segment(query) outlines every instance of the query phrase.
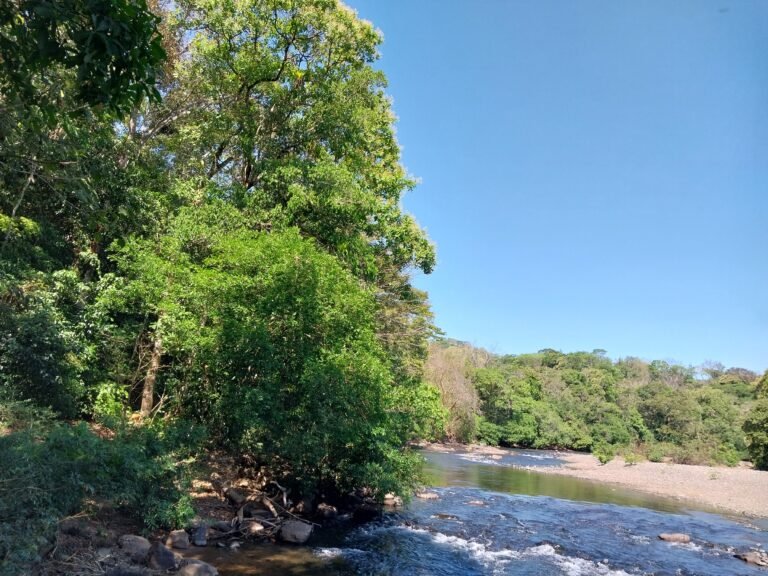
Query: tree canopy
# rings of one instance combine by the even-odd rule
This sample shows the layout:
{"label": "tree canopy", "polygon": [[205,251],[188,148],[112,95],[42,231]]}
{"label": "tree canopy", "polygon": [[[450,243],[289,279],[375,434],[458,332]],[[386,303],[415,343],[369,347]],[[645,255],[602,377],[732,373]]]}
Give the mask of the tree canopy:
{"label": "tree canopy", "polygon": [[[415,184],[402,166],[385,76],[374,67],[381,38],[374,27],[336,0],[131,1],[125,0],[12,0],[0,4],[0,402],[4,407],[39,406],[61,418],[93,420],[120,430],[140,413],[149,435],[189,427],[206,432],[207,444],[248,458],[263,476],[287,487],[294,502],[319,493],[341,496],[356,488],[380,499],[386,492],[406,493],[417,480],[417,459],[406,447],[408,440],[442,433],[444,414],[437,391],[422,378],[428,339],[435,331],[426,294],[410,285],[410,272],[433,270],[436,252],[423,231],[399,201]],[[148,525],[179,523],[189,511],[171,490],[149,509]],[[67,436],[59,447],[92,440],[70,438],[67,426],[46,424],[39,441]],[[127,434],[116,451],[140,450],[147,438]],[[86,476],[69,486],[75,506],[90,488]],[[39,460],[66,461],[66,453],[41,449]],[[9,436],[7,450],[32,441],[28,436]]]}
{"label": "tree canopy", "polygon": [[760,459],[765,446],[765,425],[760,397],[761,383],[753,372],[739,368],[713,370],[706,366],[700,373],[693,368],[662,361],[647,362],[634,357],[611,361],[602,351],[563,353],[549,348],[532,354],[494,356],[465,344],[437,341],[432,344],[427,365],[428,378],[440,388],[443,404],[449,411],[449,422],[462,422],[460,427],[447,429],[454,437],[466,441],[478,440],[493,444],[542,448],[566,448],[590,451],[607,460],[619,451],[631,458],[641,455],[654,460],[669,458],[682,463],[715,463],[736,464],[740,459],[749,458],[759,466],[765,466]]}

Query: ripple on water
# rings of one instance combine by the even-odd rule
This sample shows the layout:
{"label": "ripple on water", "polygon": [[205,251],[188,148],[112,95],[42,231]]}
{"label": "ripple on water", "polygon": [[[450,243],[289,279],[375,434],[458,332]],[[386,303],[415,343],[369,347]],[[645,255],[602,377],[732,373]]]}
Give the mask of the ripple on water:
{"label": "ripple on water", "polygon": [[[352,573],[378,576],[407,574],[445,576],[491,575],[638,576],[697,575],[739,576],[764,573],[732,557],[734,541],[742,550],[754,544],[768,546],[768,533],[715,515],[700,513],[667,513],[636,507],[578,502],[554,498],[493,493],[469,488],[437,488],[441,499],[434,501],[415,501],[407,511],[353,531],[335,554],[344,558],[352,568]],[[690,544],[676,545],[658,540],[658,534],[665,531],[690,532],[694,539]],[[346,554],[347,546],[359,553]],[[469,503],[483,501],[483,507]]]}
{"label": "ripple on water", "polygon": [[[610,492],[604,487],[587,490],[580,484],[569,486],[566,478],[561,485],[544,482],[531,473],[471,463],[454,456],[433,461],[433,470],[445,472],[437,500],[414,500],[407,509],[373,522],[317,540],[313,551],[303,550],[313,561],[298,557],[300,549],[293,549],[297,555],[295,564],[282,554],[278,558],[257,560],[270,576],[328,575],[396,576],[768,576],[766,571],[733,558],[734,551],[768,547],[768,531],[760,526],[742,524],[715,514],[686,511],[650,501],[655,509],[639,506],[649,501]],[[683,532],[692,535],[689,544],[673,544],[657,539],[661,532]],[[219,571],[230,576],[259,573],[238,568],[234,571]],[[245,560],[250,550],[238,555]]]}

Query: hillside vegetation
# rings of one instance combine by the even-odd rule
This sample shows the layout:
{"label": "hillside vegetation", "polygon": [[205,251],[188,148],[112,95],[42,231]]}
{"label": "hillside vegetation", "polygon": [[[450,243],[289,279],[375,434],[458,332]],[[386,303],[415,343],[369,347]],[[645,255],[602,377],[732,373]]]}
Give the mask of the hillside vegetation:
{"label": "hillside vegetation", "polygon": [[560,448],[590,451],[604,461],[621,452],[630,461],[641,456],[656,461],[668,458],[678,463],[735,465],[741,459],[750,459],[759,467],[765,468],[768,424],[766,378],[741,368],[728,368],[712,362],[698,370],[662,361],[647,362],[634,357],[611,361],[603,351],[564,353],[549,349],[530,354],[497,356],[463,343],[444,340],[431,344],[427,367],[428,379],[440,389],[442,401],[449,414],[446,433],[450,438],[464,442],[478,441],[494,445],[542,448]]}
{"label": "hillside vegetation", "polygon": [[173,2],[134,0],[24,0],[0,5],[0,456],[0,561],[11,573],[38,557],[60,518],[103,498],[144,521],[147,528],[181,525],[194,514],[183,493],[187,469],[201,449],[217,448],[243,458],[265,483],[278,482],[295,503],[322,494],[330,501],[356,488],[379,500],[388,492],[406,493],[418,480],[418,460],[405,446],[412,439],[441,433],[443,413],[437,391],[421,378],[432,323],[426,294],[410,286],[409,270],[431,271],[435,262],[433,245],[399,201],[416,183],[402,167],[385,77],[375,66],[381,35],[337,0],[180,0]]}

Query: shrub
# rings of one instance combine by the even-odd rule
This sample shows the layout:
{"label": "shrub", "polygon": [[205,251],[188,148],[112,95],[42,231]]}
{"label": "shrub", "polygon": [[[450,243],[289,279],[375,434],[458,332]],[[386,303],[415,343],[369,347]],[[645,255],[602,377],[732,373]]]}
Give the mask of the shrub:
{"label": "shrub", "polygon": [[626,466],[631,466],[635,465],[645,459],[641,456],[643,455],[636,452],[630,452],[623,453],[623,458]]}
{"label": "shrub", "polygon": [[614,445],[603,442],[600,442],[593,446],[592,451],[593,455],[597,457],[601,464],[605,464],[612,460],[616,454],[616,448]]}
{"label": "shrub", "polygon": [[104,382],[99,387],[92,407],[93,415],[97,420],[108,423],[122,420],[124,416],[128,399],[128,392],[126,388],[113,382]]}
{"label": "shrub", "polygon": [[58,519],[81,510],[87,497],[111,503],[143,521],[147,529],[181,526],[194,512],[183,490],[192,452],[182,448],[182,440],[192,446],[199,444],[200,432],[182,424],[161,424],[141,428],[125,427],[117,430],[111,439],[99,437],[84,423],[71,425],[53,420],[50,412],[32,408],[28,403],[0,404],[0,426],[7,432],[0,437],[0,534],[0,558],[4,559],[0,574],[22,574],[22,566],[36,560],[40,549],[54,533]]}
{"label": "shrub", "polygon": [[476,429],[477,431],[477,440],[484,444],[495,446],[499,445],[503,432],[502,428],[496,424],[490,422],[480,415],[477,419]]}
{"label": "shrub", "polygon": [[665,457],[669,455],[669,448],[666,444],[660,443],[656,443],[651,445],[648,449],[647,456],[649,461],[654,462],[662,462]]}

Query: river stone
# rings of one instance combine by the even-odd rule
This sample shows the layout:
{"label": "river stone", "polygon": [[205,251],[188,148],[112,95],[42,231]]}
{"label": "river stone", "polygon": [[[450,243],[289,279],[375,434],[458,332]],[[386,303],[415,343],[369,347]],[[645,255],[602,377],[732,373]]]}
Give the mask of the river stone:
{"label": "river stone", "polygon": [[692,540],[689,535],[681,533],[663,533],[659,535],[659,539],[669,542],[678,543],[688,543]]}
{"label": "river stone", "polygon": [[176,555],[167,547],[160,542],[156,542],[152,544],[149,553],[148,566],[155,570],[174,570],[178,567],[179,561]]}
{"label": "river stone", "polygon": [[321,517],[325,519],[331,519],[336,517],[338,513],[336,507],[325,503],[322,503],[317,506],[317,514]]}
{"label": "river stone", "polygon": [[188,549],[190,545],[188,533],[184,530],[175,530],[171,531],[165,543],[166,546],[177,549]]}
{"label": "river stone", "polygon": [[181,561],[181,566],[176,576],[218,576],[218,571],[214,566],[202,561],[194,559],[186,559]]}
{"label": "river stone", "polygon": [[144,563],[150,550],[151,544],[146,538],[136,535],[124,535],[119,538],[118,543],[121,549],[135,562]]}
{"label": "river stone", "polygon": [[353,514],[354,519],[358,521],[369,521],[381,515],[381,508],[374,500],[367,499],[361,503],[354,509]]}
{"label": "river stone", "polygon": [[735,556],[740,559],[750,564],[759,566],[768,567],[768,553],[760,551],[751,551],[744,553],[736,554]]}
{"label": "river stone", "polygon": [[420,492],[416,494],[416,497],[421,499],[428,500],[435,500],[439,499],[439,495],[437,493],[431,492]]}
{"label": "river stone", "polygon": [[281,539],[285,542],[300,544],[306,543],[310,536],[313,529],[312,525],[300,521],[292,520],[287,521],[281,526],[279,534]]}
{"label": "river stone", "polygon": [[402,498],[392,493],[387,493],[384,497],[384,505],[391,507],[401,507],[403,504]]}
{"label": "river stone", "polygon": [[193,533],[192,539],[192,543],[196,546],[202,547],[207,546],[208,532],[208,527],[204,524],[195,529]]}

